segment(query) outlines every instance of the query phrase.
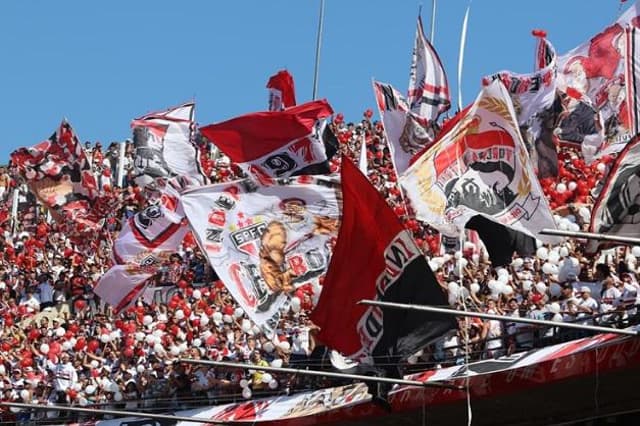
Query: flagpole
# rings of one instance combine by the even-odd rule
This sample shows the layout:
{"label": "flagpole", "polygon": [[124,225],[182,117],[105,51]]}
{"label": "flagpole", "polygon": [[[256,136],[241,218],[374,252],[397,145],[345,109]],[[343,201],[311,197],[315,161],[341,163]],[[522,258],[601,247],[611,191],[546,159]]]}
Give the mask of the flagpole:
{"label": "flagpole", "polygon": [[463,311],[445,308],[440,308],[429,306],[378,301],[365,299],[360,301],[359,304],[395,309],[422,311],[441,314],[457,316],[486,319],[507,322],[522,323],[535,325],[577,329],[581,330],[633,336],[639,336],[638,331],[627,329],[619,329],[597,326],[573,323],[542,320],[520,317],[511,317],[500,315],[477,312]]}
{"label": "flagpole", "polygon": [[600,233],[596,233],[575,231],[568,231],[552,229],[542,229],[539,233],[543,235],[561,236],[568,237],[589,239],[593,239],[605,241],[617,242],[621,243],[628,244],[640,245],[640,238],[610,235]]}
{"label": "flagpole", "polygon": [[130,417],[177,421],[189,422],[207,424],[223,425],[224,423],[217,422],[207,418],[179,416],[166,414],[156,414],[144,412],[102,409],[94,408],[84,408],[68,406],[52,405],[10,402],[2,401],[0,406],[13,407],[27,409],[53,411],[62,411],[84,413],[96,415],[107,414],[122,417]]}
{"label": "flagpole", "polygon": [[121,188],[124,186],[124,162],[126,154],[126,141],[121,143],[119,149],[118,165],[117,174],[118,172],[117,181],[117,186]]}
{"label": "flagpole", "polygon": [[271,372],[326,377],[364,381],[365,382],[374,382],[423,387],[434,387],[458,390],[464,390],[462,386],[451,385],[443,383],[433,382],[427,382],[411,380],[382,377],[351,374],[312,370],[281,367],[263,366],[230,362],[195,359],[180,358],[178,362],[229,368],[247,369]]}
{"label": "flagpole", "polygon": [[431,45],[435,46],[434,42],[435,32],[435,26],[436,6],[436,1],[438,0],[432,0],[431,24],[430,33],[430,40]]}
{"label": "flagpole", "polygon": [[316,46],[315,61],[314,72],[313,87],[312,100],[315,100],[317,95],[318,82],[319,72],[320,56],[322,36],[323,29],[324,11],[324,0],[320,0],[320,7],[318,25],[317,37]]}
{"label": "flagpole", "polygon": [[470,2],[463,18],[463,25],[461,35],[459,52],[458,65],[458,111],[462,110],[462,75],[464,54],[468,21],[470,10]]}

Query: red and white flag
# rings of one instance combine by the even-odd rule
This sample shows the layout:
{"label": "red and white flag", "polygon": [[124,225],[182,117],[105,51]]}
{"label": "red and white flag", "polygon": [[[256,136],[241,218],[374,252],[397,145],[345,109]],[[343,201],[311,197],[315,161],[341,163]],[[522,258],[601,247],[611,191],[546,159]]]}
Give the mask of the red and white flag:
{"label": "red and white flag", "polygon": [[340,194],[337,178],[325,176],[299,176],[281,181],[276,179],[272,185],[258,186],[249,179],[187,190],[181,197],[184,210],[201,249],[218,275],[233,297],[255,323],[269,332],[277,328],[282,310],[292,303],[291,299],[302,286],[316,297],[320,294],[321,285],[338,231]]}
{"label": "red and white flag", "polygon": [[54,217],[68,234],[80,235],[95,231],[100,228],[106,215],[117,208],[118,201],[111,193],[107,194],[100,192],[96,179],[80,142],[72,127],[67,121],[63,121],[57,130],[49,139],[29,148],[21,148],[11,153],[11,159],[35,196],[47,207]]}
{"label": "red and white flag", "polygon": [[420,15],[417,20],[417,26],[410,70],[410,77],[407,100],[410,110],[422,118],[434,123],[440,114],[448,110],[451,105],[449,87],[443,65],[435,49],[425,37]]}
{"label": "red and white flag", "polygon": [[458,236],[464,229],[467,222],[475,215],[480,215],[521,232],[542,239],[547,237],[538,236],[538,232],[545,228],[555,228],[554,219],[532,167],[531,161],[521,136],[509,94],[501,82],[495,81],[483,89],[476,100],[439,139],[433,147],[422,154],[400,178],[400,182],[419,218],[449,236]]}
{"label": "red and white flag", "polygon": [[342,222],[336,246],[324,281],[323,290],[317,305],[311,316],[314,323],[320,327],[319,339],[328,346],[339,351],[353,359],[368,363],[388,362],[389,358],[406,357],[413,354],[456,325],[454,319],[417,311],[383,309],[357,304],[361,299],[371,299],[389,302],[431,305],[447,305],[447,299],[428,264],[409,232],[405,230],[395,214],[380,194],[347,158],[343,156],[341,175],[343,199]]}
{"label": "red and white flag", "polygon": [[149,279],[157,273],[157,265],[154,260],[154,264],[148,267],[131,263],[122,265],[114,265],[102,276],[92,291],[100,297],[101,301],[105,302],[111,306],[115,314],[125,310],[139,299],[149,284]]}
{"label": "red and white flag", "polygon": [[294,81],[292,75],[286,70],[282,70],[270,77],[266,86],[269,90],[269,111],[281,111],[285,109],[296,105],[295,90]]}
{"label": "red and white flag", "polygon": [[406,101],[400,93],[389,84],[373,81],[373,87],[377,105],[382,119],[384,130],[389,147],[393,164],[398,175],[404,172],[415,154],[431,146],[435,138],[431,124],[428,120],[410,111]]}
{"label": "red and white flag", "polygon": [[[640,7],[637,2],[631,6],[613,23],[584,43],[558,58],[558,89],[567,94],[565,119],[561,121],[556,132],[559,138],[567,143],[584,144],[585,137],[593,135],[588,142],[586,156],[601,155],[619,152],[635,134],[631,124],[633,120],[629,118],[628,95],[625,89],[625,80],[628,73],[625,70],[629,52],[625,42],[625,27],[629,26],[636,27],[640,26]],[[579,94],[583,99],[570,93]],[[598,132],[601,127],[604,131]]]}
{"label": "red and white flag", "polygon": [[283,111],[276,111],[252,113],[201,128],[201,133],[210,140],[233,161],[250,174],[263,181],[278,177],[287,177],[308,166],[328,161],[322,137],[322,130],[319,122],[332,114],[333,110],[326,100],[318,100],[289,108]]}
{"label": "red and white flag", "polygon": [[136,173],[136,182],[141,186],[148,185],[158,178],[168,179],[177,176],[183,176],[191,178],[200,184],[206,184],[207,180],[200,166],[200,151],[193,141],[193,132],[195,128],[194,119],[195,104],[191,102],[162,111],[154,112],[133,120],[131,124],[133,131],[133,141],[135,150],[134,159],[134,169]]}

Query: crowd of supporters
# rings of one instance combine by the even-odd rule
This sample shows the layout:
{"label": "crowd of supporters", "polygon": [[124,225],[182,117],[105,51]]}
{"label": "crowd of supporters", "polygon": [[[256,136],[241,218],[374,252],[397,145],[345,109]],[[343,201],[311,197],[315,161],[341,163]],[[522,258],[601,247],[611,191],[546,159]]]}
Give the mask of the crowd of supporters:
{"label": "crowd of supporters", "polygon": [[[266,337],[237,306],[191,237],[186,238],[179,251],[167,260],[150,291],[131,308],[116,316],[93,295],[92,288],[110,265],[110,244],[117,236],[121,223],[145,205],[145,193],[133,182],[133,144],[127,140],[124,159],[120,159],[119,144],[113,143],[103,151],[100,142],[86,144],[85,149],[100,184],[122,202],[122,208],[106,217],[100,236],[85,242],[63,234],[49,214],[36,201],[11,166],[0,171],[0,349],[0,391],[4,400],[52,405],[50,411],[4,410],[3,421],[59,419],[56,404],[123,409],[169,410],[299,390],[328,383],[262,372],[260,366],[304,365],[321,369],[323,350],[309,317],[316,296],[311,289],[298,289],[273,338]],[[512,264],[494,268],[480,242],[471,238],[460,247],[442,239],[435,230],[417,221],[403,201],[380,122],[373,121],[370,109],[359,123],[346,123],[339,113],[331,124],[343,153],[358,162],[364,144],[369,181],[383,194],[423,250],[452,306],[508,316],[624,326],[636,320],[640,248],[615,248],[587,257],[583,241],[573,241],[554,246],[539,245],[531,254],[514,256]],[[508,354],[583,335],[582,331],[568,333],[553,327],[541,328],[514,323],[478,319],[459,321],[459,328],[407,360],[406,370],[432,368]],[[556,218],[561,228],[582,230],[589,221],[590,192],[607,169],[610,157],[588,167],[573,150],[564,147],[560,154],[560,177],[542,182],[558,213]],[[215,182],[233,180],[242,173],[206,141],[200,139],[204,168]],[[256,370],[219,369],[178,362],[179,358],[238,361],[256,365]],[[116,184],[120,166],[124,173],[122,188]],[[331,165],[335,172],[339,160],[336,156]]]}

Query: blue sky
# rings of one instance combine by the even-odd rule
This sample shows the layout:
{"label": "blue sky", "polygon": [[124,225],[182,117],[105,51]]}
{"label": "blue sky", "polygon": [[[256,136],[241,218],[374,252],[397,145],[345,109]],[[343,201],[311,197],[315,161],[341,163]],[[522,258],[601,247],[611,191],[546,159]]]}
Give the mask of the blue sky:
{"label": "blue sky", "polygon": [[[64,116],[68,118],[82,140],[100,141],[104,144],[129,137],[130,119],[195,98],[197,104],[196,117],[200,124],[208,124],[248,112],[266,109],[267,93],[264,86],[269,76],[285,66],[296,80],[298,102],[311,99],[319,0],[223,1],[112,0],[108,2],[77,0],[4,0],[0,2],[0,121],[3,130],[0,145],[0,163],[6,162],[11,151],[18,147],[33,145],[49,136]],[[429,33],[431,1],[326,0],[318,96],[327,98],[337,112],[343,112],[348,121],[360,120],[365,109],[375,109],[370,78],[394,84],[402,93],[406,91],[418,6],[422,4],[425,29]],[[535,2],[496,0],[476,0],[472,1],[462,85],[464,103],[475,99],[481,76],[505,69],[523,73],[532,70],[534,41],[530,30],[543,27],[560,54],[570,50],[616,19],[621,11],[619,0],[542,0]],[[438,0],[435,45],[445,65],[453,95],[457,99],[457,57],[462,22],[467,0]]]}

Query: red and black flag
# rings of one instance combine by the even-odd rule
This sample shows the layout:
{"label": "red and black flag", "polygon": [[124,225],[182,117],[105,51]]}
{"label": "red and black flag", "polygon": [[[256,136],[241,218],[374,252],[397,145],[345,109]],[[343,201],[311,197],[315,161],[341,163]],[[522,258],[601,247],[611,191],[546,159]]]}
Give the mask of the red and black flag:
{"label": "red and black flag", "polygon": [[385,200],[349,160],[343,157],[341,175],[343,195],[343,215],[337,243],[324,281],[322,293],[311,319],[321,328],[319,339],[329,346],[354,359],[367,363],[386,362],[390,359],[404,358],[413,354],[456,325],[454,318],[416,311],[382,309],[358,304],[361,299],[374,299],[380,301],[429,305],[447,305],[447,300],[426,260]]}

